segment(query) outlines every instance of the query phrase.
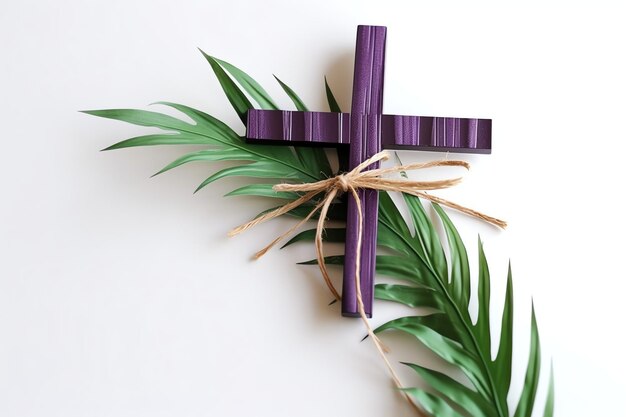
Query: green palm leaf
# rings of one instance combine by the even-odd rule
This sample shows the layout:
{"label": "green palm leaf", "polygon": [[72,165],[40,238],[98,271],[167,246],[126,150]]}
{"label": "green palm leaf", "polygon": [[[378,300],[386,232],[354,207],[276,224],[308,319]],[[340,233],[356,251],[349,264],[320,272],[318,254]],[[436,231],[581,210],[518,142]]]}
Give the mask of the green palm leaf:
{"label": "green palm leaf", "polygon": [[[296,154],[303,164],[310,164],[309,169],[316,170],[322,175],[327,176],[332,176],[332,170],[328,161],[328,159],[323,149],[319,148],[306,148],[296,147],[295,150]],[[295,91],[274,75],[274,77],[281,87],[293,102],[298,111],[308,111],[307,107],[299,96],[294,92]]]}
{"label": "green palm leaf", "polygon": [[[405,275],[402,279],[430,289],[438,294],[436,308],[443,313],[438,316],[447,325],[434,327],[416,321],[416,316],[393,320],[379,327],[376,332],[396,330],[411,334],[444,359],[460,368],[467,375],[475,389],[476,395],[464,396],[463,405],[448,395],[460,388],[450,381],[442,394],[446,400],[465,409],[472,415],[480,415],[477,410],[488,416],[509,417],[507,397],[511,380],[513,335],[513,293],[511,272],[509,267],[505,303],[501,323],[501,337],[495,361],[491,359],[491,335],[489,327],[490,289],[490,276],[482,245],[479,239],[479,256],[478,317],[475,324],[471,323],[468,308],[470,293],[470,276],[466,249],[456,229],[444,211],[437,205],[432,206],[441,221],[447,237],[451,269],[448,275],[444,269],[436,267],[436,260],[441,259],[440,244],[436,239],[436,231],[417,198],[405,195],[416,232],[411,235],[407,226],[399,224],[400,218],[390,206],[380,210],[380,224],[384,234],[378,244],[395,250],[399,254],[390,256],[386,263],[402,265],[409,257],[415,264],[413,268],[406,265],[392,269],[390,276]],[[514,417],[529,417],[532,412],[537,389],[540,369],[540,348],[535,316],[533,310],[531,328],[531,349],[524,387]],[[410,305],[410,295],[392,296],[379,290],[378,294],[384,299]],[[458,348],[441,331],[441,327],[456,329]],[[433,376],[430,372],[424,379],[437,389],[433,384]],[[433,300],[426,300],[424,305],[433,306]],[[389,200],[381,198],[381,206],[387,204]],[[441,388],[444,379],[439,378],[437,383]],[[422,377],[430,371],[419,370]],[[547,403],[546,410],[552,410],[553,406]],[[429,327],[432,333],[425,331],[423,327]],[[483,404],[489,404],[492,408],[486,409]],[[398,235],[392,239],[391,233]],[[549,388],[553,393],[553,384]]]}
{"label": "green palm leaf", "polygon": [[274,74],[274,77],[281,87],[293,102],[295,106],[298,111],[308,111],[307,107],[299,96],[287,85],[283,82]]}
{"label": "green palm leaf", "polygon": [[[487,402],[493,404],[499,415],[506,416],[508,411],[507,405],[496,394],[496,384],[490,368],[490,357],[488,352],[485,358],[485,353],[477,341],[467,308],[467,302],[469,298],[467,256],[465,248],[456,230],[445,213],[436,204],[434,207],[444,226],[448,239],[452,268],[450,272],[451,279],[443,268],[436,269],[433,259],[442,256],[428,257],[429,253],[442,253],[434,247],[441,247],[441,243],[436,241],[436,232],[422,205],[417,202],[415,197],[406,196],[416,232],[414,236],[406,232],[400,234],[396,241],[402,241],[413,253],[412,257],[420,267],[416,269],[429,271],[420,275],[428,278],[420,283],[439,292],[444,300],[443,317],[449,321],[449,327],[455,328],[459,335],[460,348],[455,358],[441,356],[438,345],[433,345],[432,340],[419,340],[445,359],[461,368],[471,380],[474,386]],[[379,327],[377,331],[394,329],[406,332],[405,328],[399,327],[394,322]],[[398,217],[391,219],[387,217],[392,211],[387,210],[381,213],[381,223],[397,221]],[[408,227],[389,228],[407,231]],[[436,334],[430,334],[431,339],[437,339]],[[419,283],[419,278],[415,278]]]}
{"label": "green palm leaf", "polygon": [[410,367],[424,379],[433,389],[437,391],[450,402],[466,410],[472,417],[489,417],[495,415],[495,410],[492,405],[476,392],[461,383],[442,373],[410,363],[403,363]]}
{"label": "green palm leaf", "polygon": [[[342,243],[345,242],[346,230],[345,228],[325,228],[322,234],[323,240],[326,242],[338,242]],[[316,233],[316,229],[310,229],[299,233],[292,238],[286,243],[284,244],[282,248],[286,247],[298,242],[303,241],[314,241]]]}
{"label": "green palm leaf", "polygon": [[289,200],[295,200],[300,196],[296,193],[290,192],[278,192],[273,189],[274,184],[251,184],[236,189],[226,194],[225,196],[236,196],[243,195],[264,197],[279,198]]}
{"label": "green palm leaf", "polygon": [[[404,195],[412,226],[404,219],[396,205],[387,193],[381,192],[379,202],[378,245],[388,253],[377,255],[376,273],[380,276],[389,277],[402,282],[377,283],[374,294],[378,299],[402,304],[412,308],[429,308],[431,312],[396,318],[375,329],[375,333],[398,331],[410,336],[459,369],[467,376],[471,385],[465,385],[450,376],[416,364],[404,363],[428,384],[433,392],[411,387],[406,390],[430,416],[445,417],[451,416],[509,417],[507,398],[511,381],[513,341],[513,286],[510,266],[508,272],[504,306],[500,322],[500,338],[495,358],[491,355],[493,342],[490,327],[491,276],[480,237],[478,241],[478,314],[474,324],[468,310],[470,296],[470,271],[467,251],[459,233],[445,212],[435,203],[433,209],[444,230],[447,248],[446,252],[442,239],[418,197]],[[247,144],[233,129],[208,114],[181,104],[161,102],[190,118],[193,123],[163,113],[132,109],[91,110],[85,113],[101,117],[159,129],[164,132],[131,138],[109,146],[107,150],[144,146],[167,145],[200,145],[202,149],[180,156],[156,173],[162,173],[191,162],[227,161],[234,164],[212,174],[199,185],[198,190],[214,181],[235,176],[304,182],[316,181],[333,175],[326,153],[321,149]],[[249,97],[263,109],[276,110],[277,106],[265,89],[248,74],[229,63],[203,53],[218,80],[228,100],[245,125],[247,110],[253,108]],[[530,417],[534,409],[541,367],[540,343],[534,308],[531,317],[531,344],[524,384],[513,417]],[[231,191],[228,196],[244,195],[291,200],[298,198],[298,193],[274,192],[272,180],[262,184],[248,184]],[[339,199],[330,206],[327,218],[344,222],[346,215],[346,202]],[[543,417],[552,417],[554,408],[554,377],[551,371]],[[344,242],[346,233],[344,226],[325,229],[324,239],[329,242]],[[307,107],[293,89],[276,79],[298,110],[305,111]],[[297,234],[283,246],[314,240],[315,228]],[[301,218],[306,216],[316,202],[312,201],[290,211],[290,215]],[[325,78],[325,88],[330,111],[341,111]],[[327,265],[344,265],[344,256],[325,257]],[[317,264],[316,259],[302,264]]]}
{"label": "green palm leaf", "polygon": [[375,287],[375,297],[382,300],[394,301],[414,308],[421,307],[428,307],[439,310],[443,309],[443,301],[439,293],[429,288],[394,284],[377,284]]}
{"label": "green palm leaf", "polygon": [[242,121],[245,125],[247,121],[247,111],[253,107],[248,99],[243,92],[239,89],[235,83],[227,74],[216,59],[211,56],[207,55],[204,51],[200,50],[200,51],[211,66],[218,80],[228,99]]}
{"label": "green palm leaf", "polygon": [[[246,92],[262,109],[277,110],[278,108],[273,100],[262,86],[246,73],[229,63],[207,55],[201,51],[210,63],[216,76],[220,82],[224,91],[234,108],[246,124],[245,116],[240,115],[246,104],[245,113],[253,106],[249,103],[244,101]],[[326,155],[323,149],[316,148],[311,150],[304,150],[300,147],[292,149],[301,164],[309,171],[327,177],[331,175],[332,171]],[[307,107],[299,97],[291,88],[275,77],[283,89],[294,103],[297,109],[303,111],[307,111]],[[244,91],[241,91],[224,72],[224,69],[240,84]],[[224,79],[225,76],[228,80]]]}
{"label": "green palm leaf", "polygon": [[442,417],[465,417],[449,405],[444,399],[420,389],[416,388],[410,388],[403,390],[414,397],[426,412],[433,416]]}
{"label": "green palm leaf", "polygon": [[262,86],[246,73],[238,68],[227,62],[216,58],[213,58],[216,62],[224,68],[246,91],[257,103],[262,109],[278,110],[278,107]]}
{"label": "green palm leaf", "polygon": [[469,303],[470,293],[470,279],[469,264],[466,249],[456,229],[444,211],[437,205],[432,205],[442,221],[448,240],[451,262],[450,281],[448,286],[455,301],[459,306],[461,311],[465,318],[469,320],[469,313],[467,309]]}
{"label": "green palm leaf", "polygon": [[530,417],[532,413],[538,385],[541,361],[540,344],[536,319],[533,305],[531,317],[531,341],[529,359],[522,393],[515,412],[514,417]]}
{"label": "green palm leaf", "polygon": [[325,90],[330,111],[333,112],[341,112],[340,106],[339,105],[329,85],[326,77],[324,77],[325,86]]}
{"label": "green palm leaf", "polygon": [[498,351],[496,358],[491,364],[491,368],[495,376],[496,380],[500,381],[500,385],[496,387],[500,401],[506,401],[508,394],[511,380],[512,362],[513,332],[513,296],[512,275],[510,266],[509,266],[503,314],[502,313],[500,340]]}
{"label": "green palm leaf", "polygon": [[478,304],[479,304],[477,320],[475,325],[477,338],[484,352],[491,352],[490,314],[490,274],[482,243],[479,236],[478,240],[479,260]]}
{"label": "green palm leaf", "polygon": [[554,409],[554,375],[553,368],[551,365],[548,393],[545,404],[543,417],[553,417]]}
{"label": "green palm leaf", "polygon": [[219,148],[217,149],[210,149],[194,152],[184,155],[167,165],[155,174],[153,175],[155,176],[187,163],[197,161],[211,162],[220,161],[245,161],[250,160],[250,154],[240,149],[232,148]]}

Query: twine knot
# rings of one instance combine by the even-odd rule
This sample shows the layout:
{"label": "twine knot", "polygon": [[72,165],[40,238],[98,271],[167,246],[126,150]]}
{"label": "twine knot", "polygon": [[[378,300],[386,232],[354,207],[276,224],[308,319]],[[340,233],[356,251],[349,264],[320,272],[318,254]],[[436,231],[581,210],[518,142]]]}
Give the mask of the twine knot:
{"label": "twine knot", "polygon": [[340,174],[335,177],[336,181],[335,184],[342,190],[340,191],[347,192],[349,189],[350,184],[348,176],[345,174]]}

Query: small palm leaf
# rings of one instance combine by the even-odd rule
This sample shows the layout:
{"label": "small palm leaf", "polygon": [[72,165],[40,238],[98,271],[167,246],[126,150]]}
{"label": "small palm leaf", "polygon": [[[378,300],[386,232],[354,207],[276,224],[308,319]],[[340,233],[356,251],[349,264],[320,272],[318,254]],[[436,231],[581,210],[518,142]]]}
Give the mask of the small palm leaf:
{"label": "small palm leaf", "polygon": [[477,320],[475,325],[477,338],[483,351],[487,352],[491,352],[490,314],[490,275],[488,266],[484,251],[482,242],[479,236],[478,240],[479,262],[479,277],[478,290],[479,304]]}
{"label": "small palm leaf", "polygon": [[339,105],[329,85],[326,77],[324,77],[326,95],[329,106],[330,111],[333,112],[337,112],[341,113],[341,110]]}
{"label": "small palm leaf", "polygon": [[[326,242],[337,242],[341,243],[345,242],[346,230],[345,228],[325,228],[322,234],[323,240]],[[303,241],[314,241],[316,233],[316,229],[310,229],[299,233],[289,240],[288,242],[284,244],[282,248],[286,247],[298,242]]]}
{"label": "small palm leaf", "polygon": [[298,111],[308,111],[307,107],[302,100],[289,86],[284,83],[275,75],[273,76],[279,84],[292,101]]}
{"label": "small palm leaf", "polygon": [[[295,150],[297,156],[303,164],[310,164],[309,168],[313,170],[317,170],[320,174],[328,177],[332,175],[332,170],[331,168],[324,150],[320,148],[310,148],[308,149],[300,147],[296,147]],[[302,111],[308,111],[307,107],[299,96],[287,85],[274,75],[275,78],[294,104],[297,110]]]}
{"label": "small palm leaf", "polygon": [[447,235],[451,261],[450,281],[448,286],[456,303],[461,307],[461,311],[465,319],[469,319],[469,312],[466,310],[469,304],[470,292],[470,279],[469,264],[466,249],[456,229],[441,207],[437,205],[433,205],[442,222]]}
{"label": "small palm leaf", "polygon": [[278,192],[273,189],[274,184],[251,184],[236,189],[226,194],[225,196],[238,196],[243,195],[264,197],[279,198],[287,200],[294,200],[300,197],[297,193],[289,192]]}
{"label": "small palm leaf", "polygon": [[[423,307],[427,307],[442,311],[443,305],[443,299],[439,293],[429,288],[394,284],[377,284],[375,287],[375,297],[382,300],[394,301],[414,308]],[[378,267],[376,272],[379,272]]]}
{"label": "small palm leaf", "polygon": [[488,402],[476,392],[448,376],[442,373],[410,363],[404,363],[409,366],[425,380],[431,387],[439,392],[448,401],[467,411],[472,417],[489,417],[495,415],[495,410],[492,405]]}
{"label": "small palm leaf", "polygon": [[465,417],[449,405],[446,401],[439,397],[418,388],[410,388],[404,390],[417,400],[421,407],[432,416],[443,417]]}
{"label": "small palm leaf", "polygon": [[262,86],[246,73],[238,68],[227,62],[216,58],[212,58],[220,65],[236,80],[257,103],[262,109],[278,110],[278,107]]}
{"label": "small palm leaf", "polygon": [[227,149],[219,149],[208,149],[195,152],[184,155],[169,164],[153,175],[155,176],[187,163],[199,161],[209,162],[222,161],[246,161],[250,159],[250,154],[240,149],[233,148]]}
{"label": "small palm leaf", "polygon": [[554,375],[553,368],[551,365],[548,393],[545,404],[543,417],[553,417],[554,409]]}
{"label": "small palm leaf", "polygon": [[512,275],[510,266],[509,266],[505,296],[505,300],[501,323],[500,341],[498,351],[496,358],[491,364],[491,368],[496,378],[501,383],[496,387],[497,394],[501,401],[505,401],[508,395],[511,378],[512,364],[513,330],[513,296]]}
{"label": "small palm leaf", "polygon": [[228,99],[244,125],[246,125],[247,111],[253,107],[248,99],[227,74],[216,59],[208,55],[201,50],[200,51],[211,66],[222,88],[226,94]]}
{"label": "small palm leaf", "polygon": [[541,361],[540,344],[536,319],[533,305],[531,316],[531,332],[530,351],[527,369],[522,394],[515,412],[514,417],[530,417],[532,413],[539,379]]}

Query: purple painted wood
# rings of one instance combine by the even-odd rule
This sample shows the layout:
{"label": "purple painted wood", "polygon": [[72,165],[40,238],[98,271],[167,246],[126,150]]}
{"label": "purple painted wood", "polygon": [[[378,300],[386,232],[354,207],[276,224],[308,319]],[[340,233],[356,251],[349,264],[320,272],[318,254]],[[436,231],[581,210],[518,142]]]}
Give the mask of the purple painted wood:
{"label": "purple painted wood", "polygon": [[[247,138],[250,142],[295,145],[324,146],[349,146],[349,170],[385,148],[483,153],[491,153],[491,120],[411,116],[382,115],[386,27],[359,26],[357,32],[353,92],[351,113],[333,113],[267,110],[248,110]],[[363,225],[360,283],[366,314],[371,318],[375,270],[378,209],[378,193],[374,190],[359,190],[359,197],[362,205]],[[348,198],[348,211],[342,303],[342,314],[346,316],[358,316],[355,280],[355,263],[359,226],[356,205],[352,198]]]}
{"label": "purple painted wood", "polygon": [[481,153],[491,153],[491,119],[478,119],[410,116],[384,115],[382,129],[383,149],[412,150],[424,150]]}
{"label": "purple painted wood", "polygon": [[350,137],[350,113],[311,112],[271,110],[249,110],[247,120],[247,131],[246,136],[249,142],[266,143],[270,141],[282,144],[289,140],[291,145],[316,145],[329,147],[335,145],[348,144]]}
{"label": "purple painted wood", "polygon": [[[413,150],[470,153],[482,153],[487,154],[491,152],[491,129],[492,123],[490,119],[450,118],[415,116],[382,115],[382,149]],[[293,145],[315,145],[328,147],[350,143],[350,113],[309,112],[270,110],[249,110],[247,137],[250,142],[268,143],[284,143],[285,139]]]}
{"label": "purple painted wood", "polygon": [[[382,150],[381,123],[383,103],[384,71],[386,28],[378,26],[359,26],[357,32],[351,115],[349,162],[350,170]],[[355,260],[357,256],[358,230],[362,228],[362,245],[360,253],[360,285],[365,312],[369,318],[372,312],[378,217],[378,192],[374,190],[358,190],[362,211],[363,221],[360,225],[356,202],[348,196],[348,209],[342,299],[342,315],[347,316],[358,316],[359,312],[357,303],[355,278],[356,270]],[[379,164],[374,164],[367,169],[376,169]]]}

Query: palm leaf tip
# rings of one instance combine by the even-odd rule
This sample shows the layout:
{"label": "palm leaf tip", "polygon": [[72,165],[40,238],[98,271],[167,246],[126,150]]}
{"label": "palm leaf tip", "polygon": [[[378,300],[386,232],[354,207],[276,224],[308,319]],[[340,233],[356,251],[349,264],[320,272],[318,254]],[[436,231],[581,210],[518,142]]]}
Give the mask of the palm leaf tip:
{"label": "palm leaf tip", "polygon": [[[101,112],[98,110],[80,110],[77,112],[81,113],[98,117],[102,117],[97,113]],[[115,144],[104,148],[100,149],[101,153],[103,151],[106,151],[116,149]]]}
{"label": "palm leaf tip", "polygon": [[217,64],[217,59],[211,55],[208,54],[203,50],[199,47],[197,47],[197,48],[206,60],[213,63]]}
{"label": "palm leaf tip", "polygon": [[341,113],[341,109],[328,83],[327,77],[325,76],[324,78],[325,88],[327,99],[329,106],[330,111],[333,112],[337,112]]}
{"label": "palm leaf tip", "polygon": [[533,303],[531,310],[531,335],[529,356],[523,388],[518,405],[515,412],[514,417],[531,417],[533,409],[538,386],[541,363],[541,350],[538,329],[535,312]]}
{"label": "palm leaf tip", "polygon": [[550,375],[547,398],[546,398],[543,417],[553,417],[554,411],[554,372],[553,365],[551,362]]}
{"label": "palm leaf tip", "polygon": [[492,361],[491,365],[495,378],[499,382],[497,386],[498,394],[500,401],[505,401],[508,395],[511,380],[512,362],[513,338],[513,329],[514,297],[511,264],[509,261],[505,298],[501,321],[500,339],[495,360]]}
{"label": "palm leaf tip", "polygon": [[100,152],[108,151],[118,149],[120,149],[120,147],[116,145],[118,144],[114,144],[107,147],[100,149]]}
{"label": "palm leaf tip", "polygon": [[475,328],[481,347],[491,361],[491,342],[490,319],[490,300],[491,294],[490,273],[482,242],[480,235],[478,235],[478,264],[479,268],[478,287],[478,313]]}
{"label": "palm leaf tip", "polygon": [[205,53],[202,49],[198,48],[204,57],[209,63],[224,92],[232,106],[237,113],[243,124],[246,125],[247,121],[247,111],[253,107],[251,103],[245,95],[226,72],[220,64],[217,59],[212,56]]}
{"label": "palm leaf tip", "polygon": [[308,111],[308,109],[301,98],[295,93],[295,91],[282,81],[274,74],[274,77],[281,87],[293,102],[295,106],[298,111]]}
{"label": "palm leaf tip", "polygon": [[[128,116],[126,113],[136,112],[140,112],[140,110],[128,109],[102,109],[98,110],[80,110],[77,112],[94,116],[106,119],[110,119],[123,121],[134,124],[146,126],[145,122],[141,123]],[[137,145],[128,144],[132,140],[127,139],[101,149],[100,152],[109,151],[126,148]],[[149,135],[143,137],[156,136],[160,136],[158,135]],[[132,138],[133,140],[137,140],[139,138]]]}
{"label": "palm leaf tip", "polygon": [[273,110],[278,110],[278,107],[264,88],[254,79],[244,71],[226,61],[213,57],[213,59],[227,71],[248,94],[262,109]]}

